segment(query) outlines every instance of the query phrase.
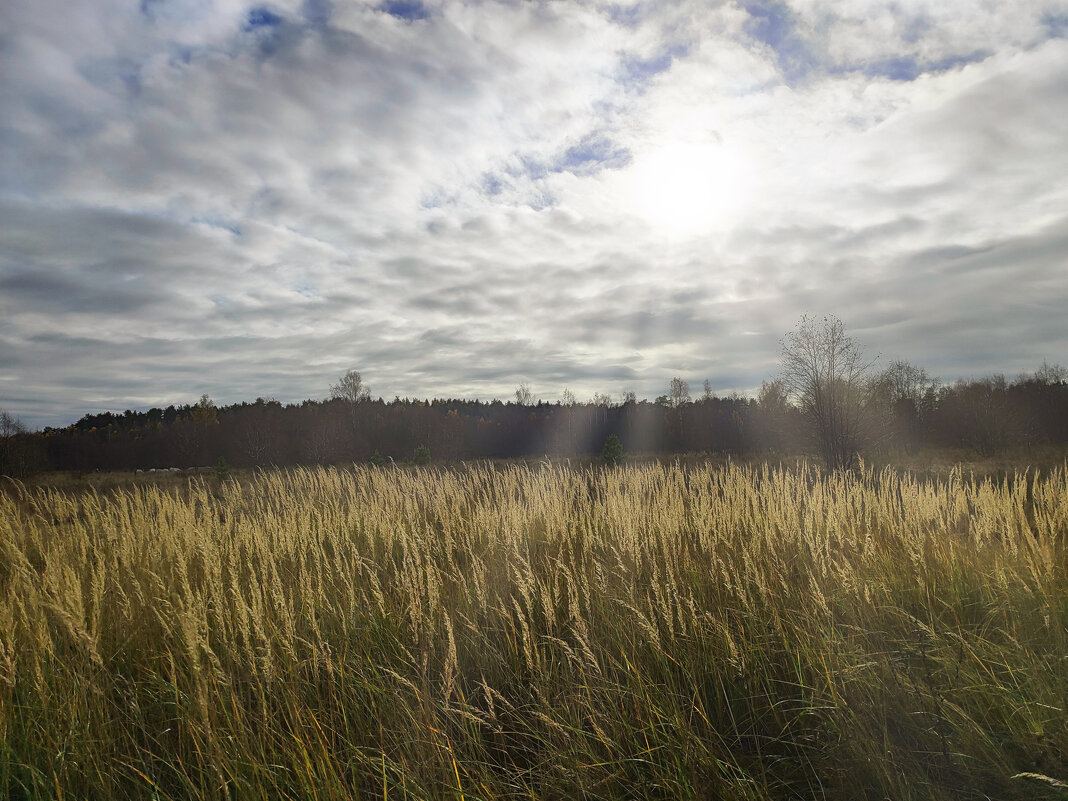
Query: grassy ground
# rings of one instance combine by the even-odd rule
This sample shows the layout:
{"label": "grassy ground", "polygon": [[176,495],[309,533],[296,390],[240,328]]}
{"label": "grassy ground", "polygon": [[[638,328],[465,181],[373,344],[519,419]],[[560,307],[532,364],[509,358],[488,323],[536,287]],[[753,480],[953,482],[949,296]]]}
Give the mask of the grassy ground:
{"label": "grassy ground", "polygon": [[1054,781],[1068,778],[1068,473],[1063,467],[1002,481],[972,478],[958,469],[924,480],[890,470],[825,477],[814,469],[702,464],[642,464],[614,470],[527,465],[467,466],[445,469],[318,469],[119,481],[85,491],[37,486],[0,493],[0,793],[9,798],[424,798],[1025,799],[1066,797]]}
{"label": "grassy ground", "polygon": [[[878,471],[888,467],[903,475],[907,474],[929,480],[946,480],[955,469],[961,471],[964,476],[1003,479],[1023,470],[1041,473],[1068,465],[1068,452],[1062,447],[1048,446],[1043,448],[1007,449],[994,456],[979,456],[974,450],[965,448],[928,448],[909,453],[899,450],[868,456],[868,466]],[[56,471],[36,473],[18,483],[0,475],[0,492],[16,492],[19,486],[30,489],[57,489],[70,492],[91,491],[104,492],[148,486],[181,490],[188,488],[190,477],[212,478],[220,474],[217,467],[206,466],[183,470],[125,471],[116,470]],[[800,453],[782,454],[756,453],[740,456],[723,453],[690,452],[681,454],[627,453],[626,462],[633,466],[664,465],[692,468],[742,466],[759,469],[766,465],[785,467],[815,467],[821,464],[817,457]],[[547,464],[563,468],[583,469],[601,466],[603,460],[597,455],[553,456],[478,461],[471,464],[489,464],[499,468],[522,467],[539,468]],[[239,480],[250,480],[261,468],[226,467],[225,474]],[[411,467],[411,463],[398,463],[394,466]],[[343,463],[340,468],[350,468],[352,463]]]}

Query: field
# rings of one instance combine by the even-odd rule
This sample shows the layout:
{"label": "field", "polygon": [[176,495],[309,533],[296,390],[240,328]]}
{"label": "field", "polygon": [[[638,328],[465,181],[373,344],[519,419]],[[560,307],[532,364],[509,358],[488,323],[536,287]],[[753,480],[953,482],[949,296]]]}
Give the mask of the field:
{"label": "field", "polygon": [[648,464],[615,469],[476,465],[437,469],[301,469],[90,490],[7,487],[0,500],[0,796],[15,799],[572,799],[1065,799],[1068,765],[1068,468],[974,480],[956,469],[937,479],[887,471],[825,475],[812,468]]}

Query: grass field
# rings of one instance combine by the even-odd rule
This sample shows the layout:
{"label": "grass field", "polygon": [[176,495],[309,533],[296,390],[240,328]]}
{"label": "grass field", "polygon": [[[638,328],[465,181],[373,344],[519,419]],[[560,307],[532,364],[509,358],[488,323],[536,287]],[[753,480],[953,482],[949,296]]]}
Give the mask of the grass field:
{"label": "grass field", "polygon": [[997,480],[967,478],[957,469],[936,480],[888,472],[825,476],[815,469],[649,464],[615,469],[487,465],[437,469],[302,469],[89,490],[9,487],[0,497],[0,792],[5,799],[149,799],[571,799],[1054,799],[1068,795],[1068,670],[1068,471],[1064,467]]}

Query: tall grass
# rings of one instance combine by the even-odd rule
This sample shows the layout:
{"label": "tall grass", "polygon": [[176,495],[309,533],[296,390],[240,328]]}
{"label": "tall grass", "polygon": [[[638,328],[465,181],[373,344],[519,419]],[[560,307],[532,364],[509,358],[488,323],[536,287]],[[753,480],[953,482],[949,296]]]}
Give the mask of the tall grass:
{"label": "tall grass", "polygon": [[452,469],[293,469],[226,483],[194,478],[185,492],[141,486],[107,493],[37,489],[0,495],[0,789],[6,798],[399,799],[585,798],[862,799],[1057,798],[1055,780],[1068,778],[1068,469],[992,482],[966,478],[958,471],[935,483],[887,472],[827,476],[810,469],[652,466],[606,470],[475,466]]}

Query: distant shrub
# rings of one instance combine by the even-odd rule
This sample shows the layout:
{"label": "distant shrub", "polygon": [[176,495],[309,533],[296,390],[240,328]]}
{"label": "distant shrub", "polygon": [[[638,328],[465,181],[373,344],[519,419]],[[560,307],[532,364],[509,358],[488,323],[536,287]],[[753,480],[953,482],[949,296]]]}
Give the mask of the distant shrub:
{"label": "distant shrub", "polygon": [[622,445],[617,435],[611,433],[606,440],[602,452],[602,459],[606,466],[614,466],[619,464],[624,460],[624,455]]}
{"label": "distant shrub", "polygon": [[429,448],[425,445],[421,445],[415,449],[413,459],[414,463],[419,466],[429,465],[431,461],[431,456]]}
{"label": "distant shrub", "polygon": [[380,467],[384,465],[386,460],[381,454],[377,448],[369,459],[370,463],[376,467]]}

